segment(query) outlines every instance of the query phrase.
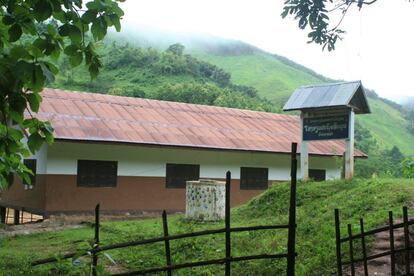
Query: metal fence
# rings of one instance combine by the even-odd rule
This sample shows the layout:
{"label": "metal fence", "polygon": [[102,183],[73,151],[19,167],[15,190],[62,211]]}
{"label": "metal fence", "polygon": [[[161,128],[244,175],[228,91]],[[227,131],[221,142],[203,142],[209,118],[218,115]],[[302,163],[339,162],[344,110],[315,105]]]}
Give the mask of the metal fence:
{"label": "metal fence", "polygon": [[[368,266],[368,261],[370,261],[389,256],[390,258],[390,275],[414,275],[410,270],[411,259],[410,256],[410,251],[414,249],[414,247],[410,246],[410,239],[409,226],[414,224],[414,220],[408,220],[408,208],[403,206],[403,223],[395,223],[393,217],[393,212],[389,210],[388,225],[367,231],[364,228],[364,220],[360,218],[360,232],[356,234],[352,234],[352,225],[348,223],[347,228],[348,236],[341,239],[340,227],[339,210],[335,209],[336,248],[337,264],[337,268],[338,276],[342,276],[344,267],[350,270],[350,274],[353,276],[356,272],[356,265],[362,264],[363,275],[369,275]],[[368,255],[366,244],[366,238],[387,230],[389,234],[389,249],[379,253]],[[404,232],[404,244],[402,248],[396,249],[395,245],[396,239],[394,229],[403,228]],[[349,260],[345,261],[342,261],[342,251],[341,245],[348,242]],[[396,272],[396,254],[401,254],[404,272]],[[356,252],[355,248],[355,241],[359,241],[361,245],[361,252]],[[356,253],[358,253],[363,256],[356,259]]]}
{"label": "metal fence", "polygon": [[[291,177],[289,219],[288,224],[274,225],[265,225],[242,227],[231,227],[230,222],[230,191],[231,175],[228,171],[226,175],[225,210],[225,228],[172,235],[169,235],[167,214],[164,210],[162,214],[163,230],[163,236],[154,238],[133,241],[101,246],[100,241],[100,208],[99,203],[95,209],[95,229],[94,244],[92,249],[81,255],[83,256],[92,255],[92,274],[97,275],[97,268],[99,257],[99,253],[110,250],[156,243],[163,242],[165,246],[165,266],[149,268],[125,273],[115,274],[113,275],[138,275],[162,272],[172,275],[173,271],[180,269],[187,268],[211,265],[224,265],[225,273],[226,276],[231,275],[231,263],[235,262],[252,260],[267,259],[287,259],[287,265],[286,274],[290,276],[295,274],[295,259],[296,255],[295,250],[296,214],[296,188],[297,160],[296,156],[297,150],[297,144],[292,142],[291,165]],[[237,232],[263,230],[269,230],[271,229],[288,229],[288,237],[287,252],[272,254],[262,254],[233,257],[231,251],[231,233]],[[225,257],[218,259],[212,259],[194,262],[174,264],[171,259],[171,254],[170,241],[194,237],[217,234],[225,233]],[[50,263],[57,262],[58,258],[48,258],[43,260],[33,261],[32,266]],[[59,260],[80,257],[79,253],[71,253],[60,257]]]}

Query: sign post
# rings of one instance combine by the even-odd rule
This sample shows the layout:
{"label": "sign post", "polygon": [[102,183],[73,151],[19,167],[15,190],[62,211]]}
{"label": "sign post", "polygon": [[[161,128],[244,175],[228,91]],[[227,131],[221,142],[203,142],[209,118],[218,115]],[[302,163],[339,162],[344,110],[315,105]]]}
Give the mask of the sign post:
{"label": "sign post", "polygon": [[349,180],[353,178],[354,157],[354,111],[351,109],[343,109],[341,110],[329,110],[309,112],[301,112],[301,130],[302,134],[301,153],[301,178],[305,181],[309,179],[308,141],[314,141],[338,139],[346,139],[345,166],[345,179]]}
{"label": "sign post", "polygon": [[306,182],[309,178],[309,162],[308,157],[309,159],[308,148],[308,142],[303,139],[304,135],[304,117],[306,117],[306,113],[301,113],[301,135],[302,139],[301,144],[300,163],[301,173],[301,179]]}
{"label": "sign post", "polygon": [[[370,113],[367,96],[360,80],[347,82],[329,83],[303,86],[295,90],[283,107],[283,111],[301,111],[301,169],[301,176],[302,180],[308,180],[309,176],[309,152],[312,154],[317,154],[317,148],[313,148],[310,141],[319,141],[340,139],[346,142],[345,152],[343,155],[344,178],[350,181],[354,174],[354,130],[355,114],[366,114]],[[331,152],[340,156],[344,152]],[[334,151],[340,149],[331,149]]]}
{"label": "sign post", "polygon": [[353,177],[354,173],[354,126],[355,114],[353,110],[349,110],[349,122],[348,137],[346,140],[345,162],[345,179],[350,181]]}

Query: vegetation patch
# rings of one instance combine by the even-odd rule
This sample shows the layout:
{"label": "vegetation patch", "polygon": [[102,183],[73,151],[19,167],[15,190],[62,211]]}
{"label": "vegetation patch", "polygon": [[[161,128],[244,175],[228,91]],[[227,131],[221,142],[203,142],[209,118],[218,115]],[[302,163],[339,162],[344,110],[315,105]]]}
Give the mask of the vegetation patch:
{"label": "vegetation patch", "polygon": [[[410,205],[414,190],[413,181],[398,179],[377,179],[363,180],[357,179],[351,182],[337,181],[298,183],[297,199],[297,242],[296,249],[298,253],[296,270],[298,275],[330,275],[335,272],[335,253],[334,208],[340,209],[342,227],[341,232],[346,233],[346,223],[352,223],[354,232],[359,231],[359,218],[364,217],[366,230],[386,223],[389,209],[394,211],[396,218],[401,216],[401,206]],[[48,265],[31,268],[27,263],[37,259],[89,248],[89,243],[93,238],[93,228],[84,228],[1,239],[0,270],[6,275],[45,275],[52,270],[76,274],[87,269],[87,259],[81,259],[73,264],[69,261],[63,261],[55,265]],[[243,226],[275,224],[283,224],[288,222],[289,182],[274,185],[267,191],[246,204],[232,210],[232,226]],[[265,230],[232,234],[232,256],[239,256],[250,254],[286,252],[287,248],[287,230]],[[103,245],[126,241],[162,236],[162,225],[161,218],[129,221],[102,222],[101,239]],[[216,235],[172,241],[171,246],[173,263],[196,261],[223,257],[225,253],[224,244],[224,233]],[[139,269],[165,265],[164,243],[159,244],[126,248],[107,252],[119,267],[127,269]],[[285,273],[286,262],[278,260],[262,260],[234,263],[231,267],[235,275],[277,275]],[[172,215],[169,219],[170,234],[175,234],[223,227],[224,222],[210,223],[187,222],[182,215]],[[214,265],[199,268],[178,270],[176,275],[214,275],[223,273],[223,266]],[[114,264],[103,255],[99,261],[108,268]]]}

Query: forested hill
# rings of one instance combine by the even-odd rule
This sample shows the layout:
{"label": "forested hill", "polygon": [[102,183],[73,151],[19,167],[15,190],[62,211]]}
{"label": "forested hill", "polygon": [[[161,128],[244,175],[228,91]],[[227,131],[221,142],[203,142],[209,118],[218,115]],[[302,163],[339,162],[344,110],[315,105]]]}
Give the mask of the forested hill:
{"label": "forested hill", "polygon": [[[127,38],[117,36],[112,37],[100,46],[99,51],[103,58],[104,68],[96,80],[90,81],[87,71],[81,66],[71,70],[67,60],[60,60],[61,73],[51,86],[72,90],[87,91],[158,99],[274,112],[281,112],[281,108],[288,97],[298,86],[333,81],[283,57],[267,53],[257,48],[241,42],[221,39],[203,38],[166,37],[160,42],[142,37],[131,36]],[[358,116],[356,138],[358,147],[369,154],[371,160],[358,164],[360,174],[368,176],[379,169],[385,172],[399,172],[398,164],[405,156],[414,155],[412,144],[414,137],[409,130],[410,126],[407,115],[398,104],[379,98],[375,93],[369,92],[369,98],[372,114]]]}
{"label": "forested hill", "polygon": [[156,99],[174,101],[239,108],[272,112],[280,112],[280,109],[271,102],[258,96],[257,90],[251,86],[237,85],[231,82],[231,75],[219,67],[184,53],[184,46],[177,44],[170,45],[166,50],[159,50],[152,48],[143,48],[115,42],[102,44],[99,50],[103,58],[104,67],[96,80],[91,81],[84,67],[78,67],[72,70],[69,64],[69,60],[60,60],[60,73],[52,86],[72,90],[77,90]]}

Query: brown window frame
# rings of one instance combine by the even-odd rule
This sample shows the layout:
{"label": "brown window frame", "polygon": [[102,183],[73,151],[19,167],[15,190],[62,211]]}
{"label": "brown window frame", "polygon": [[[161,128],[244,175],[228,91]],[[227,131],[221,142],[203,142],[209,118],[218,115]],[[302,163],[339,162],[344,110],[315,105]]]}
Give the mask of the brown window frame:
{"label": "brown window frame", "polygon": [[[118,161],[96,160],[77,160],[77,187],[94,188],[103,188],[107,187],[112,188],[117,186],[118,170]],[[95,175],[104,173],[108,174],[103,176],[98,177]]]}
{"label": "brown window frame", "polygon": [[[166,189],[181,189],[186,188],[186,181],[199,180],[200,174],[200,164],[186,164],[166,163],[166,175],[165,179],[166,183]],[[190,170],[194,170],[193,172],[189,171]],[[177,172],[177,169],[181,171]],[[182,170],[188,170],[185,172]],[[183,175],[186,174],[188,175]]]}
{"label": "brown window frame", "polygon": [[[268,182],[269,170],[268,168],[258,167],[241,167],[240,170],[240,190],[266,190],[268,187]],[[256,179],[253,178],[258,178],[259,175],[262,175],[262,178]]]}
{"label": "brown window frame", "polygon": [[25,189],[31,189],[35,184],[36,186],[36,182],[37,164],[37,159],[24,159],[23,162],[23,164],[33,172],[33,175],[30,175],[31,182],[30,184],[24,179],[22,179],[22,184],[25,185]]}
{"label": "brown window frame", "polygon": [[[315,181],[325,181],[326,179],[326,170],[324,169],[309,169],[308,175],[310,179],[311,179]],[[312,177],[312,176],[315,172],[317,174],[321,173],[323,174],[323,178],[315,177],[316,176]]]}

